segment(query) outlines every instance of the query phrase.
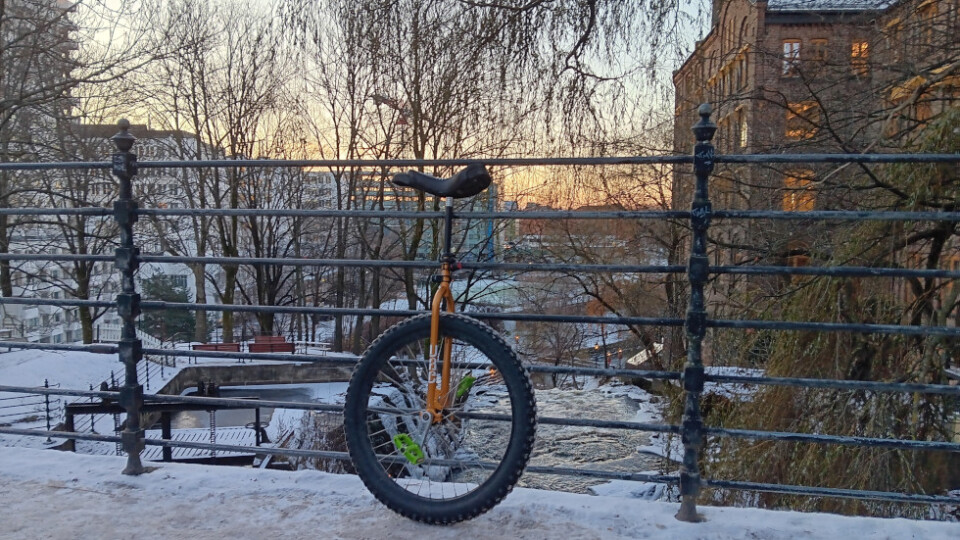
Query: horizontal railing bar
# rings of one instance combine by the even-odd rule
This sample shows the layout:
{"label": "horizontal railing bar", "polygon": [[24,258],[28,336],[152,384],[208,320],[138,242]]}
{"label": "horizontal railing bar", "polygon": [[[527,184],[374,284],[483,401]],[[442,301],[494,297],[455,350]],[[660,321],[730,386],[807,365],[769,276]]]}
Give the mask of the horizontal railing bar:
{"label": "horizontal railing bar", "polygon": [[[175,263],[221,265],[265,265],[301,267],[307,266],[435,269],[438,263],[431,261],[349,259],[327,259],[240,257],[203,257],[156,255],[146,255],[138,257],[139,262],[163,264]],[[709,269],[714,274],[753,275],[799,275],[853,277],[907,277],[960,279],[960,271],[933,269],[909,269],[858,267],[796,267],[774,266],[714,266]],[[679,265],[588,265],[553,263],[495,263],[461,262],[462,269],[477,270],[531,272],[641,273],[646,274],[679,274],[686,272],[686,267]],[[115,256],[108,255],[46,254],[0,254],[0,260],[13,260],[59,262],[114,262]]]}
{"label": "horizontal railing bar", "polygon": [[[345,353],[337,353],[327,352],[321,355],[266,353],[247,353],[173,349],[159,349],[145,348],[141,350],[145,355],[238,360],[259,360],[279,362],[290,362],[322,364],[327,363],[341,365],[353,366],[359,361],[359,357]],[[605,368],[595,368],[552,366],[536,364],[528,364],[524,366],[530,371],[535,372],[564,374],[583,374],[599,376],[622,376],[626,377],[673,380],[679,380],[682,375],[678,372],[652,371]]]}
{"label": "horizontal railing bar", "polygon": [[823,221],[827,220],[860,221],[960,221],[960,212],[916,211],[828,211],[802,211],[744,210],[713,210],[712,217],[720,219],[746,219],[757,220],[761,219],[778,220],[812,220]]}
{"label": "horizontal railing bar", "polygon": [[609,471],[563,467],[557,467],[528,465],[524,470],[525,474],[529,473],[536,474],[550,474],[562,476],[578,476],[611,480],[622,480],[657,483],[674,484],[679,482],[679,475],[660,475],[640,473]]}
{"label": "horizontal railing bar", "polygon": [[[960,500],[955,497],[839,489],[729,481],[707,479],[701,481],[702,487],[774,492],[789,494],[814,495],[845,498],[885,500],[897,502],[940,503],[954,504]],[[200,443],[147,438],[143,441],[149,445],[174,448],[187,448],[227,452],[265,454],[298,457],[316,457],[341,460],[349,460],[349,453],[339,452],[282,448]],[[658,483],[675,483],[679,478],[671,475],[649,475],[641,473],[631,473],[555,467],[529,466],[525,471],[536,474],[548,474],[642,481]],[[115,443],[121,441],[121,437],[95,434],[13,428],[0,428],[0,433],[40,437],[52,437],[65,439],[86,440]]]}
{"label": "horizontal railing bar", "polygon": [[[189,217],[193,216],[224,217],[232,216],[249,217],[303,217],[322,218],[347,217],[381,219],[387,218],[400,219],[442,219],[445,213],[436,211],[363,210],[267,209],[226,208],[212,208],[192,209],[188,208],[170,209],[145,208],[137,210],[137,214],[143,216],[170,217]],[[489,212],[467,211],[454,213],[454,219],[579,219],[592,220],[615,219],[689,219],[690,211],[667,211],[651,210],[629,211],[565,211],[561,210],[545,211],[505,211]]]}
{"label": "horizontal railing bar", "polygon": [[[748,490],[852,498],[887,500],[904,502],[943,503],[955,503],[959,499],[951,497],[901,494],[828,488],[812,488],[798,486],[715,480],[702,480],[701,485],[705,487]],[[175,448],[176,447],[239,453],[249,453],[279,455],[299,457],[317,457],[342,460],[349,460],[349,455],[345,452],[336,452],[265,447],[198,443],[147,438],[144,442],[150,445]],[[639,473],[626,473],[569,468],[529,466],[526,470],[531,473],[566,475],[670,483],[677,482],[677,477],[666,475],[646,475]],[[0,433],[38,437],[52,437],[62,439],[87,440],[113,443],[120,442],[122,437],[96,434],[0,427]]]}
{"label": "horizontal railing bar", "polygon": [[680,372],[647,370],[640,370],[609,368],[596,368],[552,366],[537,364],[526,364],[525,366],[529,371],[539,373],[576,374],[580,374],[609,377],[620,376],[634,378],[658,379],[669,380],[680,380],[682,375]]}
{"label": "horizontal railing bar", "polygon": [[306,160],[237,159],[174,161],[148,161],[138,162],[138,167],[143,169],[156,168],[232,168],[238,167],[257,168],[354,167],[379,168],[428,167],[451,167],[482,163],[488,166],[553,166],[674,164],[693,163],[692,155],[659,155],[654,156],[585,157],[544,158],[471,158],[449,159],[350,159]]}
{"label": "horizontal railing bar", "polygon": [[[4,401],[19,400],[23,400],[30,396],[13,396],[15,397],[10,397],[0,398],[0,402]],[[0,408],[4,408],[7,406],[0,406]],[[32,391],[31,394],[35,394]],[[12,405],[15,406],[20,406],[18,405]]]}
{"label": "horizontal railing bar", "polygon": [[[443,212],[420,211],[364,210],[338,210],[199,208],[169,209],[144,208],[136,210],[138,215],[161,217],[191,217],[195,216],[224,217],[232,216],[330,218],[340,217],[382,219],[439,219],[443,217]],[[960,221],[960,212],[848,211],[812,211],[806,212],[747,210],[714,210],[712,214],[716,219],[845,221]],[[611,219],[689,219],[690,211],[614,211],[604,212],[548,211],[455,212],[455,219],[475,220],[480,219],[572,219],[596,220]],[[113,209],[98,207],[86,208],[0,208],[0,215],[33,215],[48,216],[73,215],[97,217],[107,217],[112,215]]]}
{"label": "horizontal railing bar", "polygon": [[[198,442],[179,441],[147,438],[144,442],[149,445],[174,448],[188,448],[200,450],[212,450],[225,452],[266,454],[295,457],[314,457],[344,461],[350,461],[349,453],[345,452],[293,449],[285,448],[229,445]],[[647,474],[561,467],[535,466],[529,466],[524,470],[529,473],[546,474],[552,474],[564,476],[579,476],[606,479],[645,481],[660,483],[678,483],[679,477],[667,475],[655,475]],[[426,462],[439,465],[459,463],[454,460],[432,459]]]}
{"label": "horizontal railing bar", "polygon": [[62,351],[87,352],[97,354],[116,354],[118,350],[117,346],[113,345],[95,344],[82,345],[66,344],[56,344],[10,341],[0,341],[0,348],[12,348],[30,350],[43,350]]}
{"label": "horizontal railing bar", "polygon": [[[236,265],[313,266],[345,267],[435,269],[438,263],[431,261],[349,259],[270,258],[260,257],[223,257],[159,256],[150,255],[138,257],[141,262],[150,263],[175,263],[198,264]],[[468,269],[510,270],[519,271],[615,273],[681,273],[685,271],[685,267],[679,265],[671,266],[630,265],[588,265],[541,263],[524,264],[520,263],[485,263],[463,262],[461,267]]]}
{"label": "horizontal railing bar", "polygon": [[0,385],[0,392],[22,393],[48,395],[60,395],[84,397],[92,397],[113,400],[118,400],[120,396],[120,392],[114,391],[78,390],[41,387],[26,387],[18,386]]}
{"label": "horizontal railing bar", "polygon": [[831,389],[875,391],[930,394],[953,395],[960,396],[960,386],[913,383],[894,383],[867,381],[852,381],[821,379],[763,377],[717,374],[706,373],[704,379],[708,381],[722,383],[749,384]]}
{"label": "horizontal railing bar", "polygon": [[0,171],[5,170],[54,170],[58,169],[67,170],[81,170],[108,169],[112,168],[112,163],[108,161],[70,161],[68,162],[8,162],[0,163]]}
{"label": "horizontal railing bar", "polygon": [[762,440],[770,440],[782,442],[796,442],[840,445],[845,446],[884,448],[907,450],[935,450],[953,452],[960,452],[960,443],[936,441],[922,441],[866,437],[795,433],[722,428],[704,426],[704,433],[708,435],[741,439]]}
{"label": "horizontal railing bar", "polygon": [[592,427],[608,429],[616,429],[638,431],[680,434],[682,426],[665,424],[656,424],[621,421],[614,421],[591,419],[582,419],[551,417],[538,417],[536,423],[546,425],[555,425],[579,427]]}
{"label": "horizontal railing bar", "polygon": [[[941,503],[956,503],[960,499],[942,496],[902,494],[883,492],[839,489],[833,488],[814,488],[799,486],[716,480],[701,480],[701,486],[712,488],[763,491],[803,495],[810,495],[862,499],[888,500],[898,502]],[[228,452],[282,455],[300,457],[317,457],[341,460],[349,460],[349,455],[345,452],[336,452],[279,448],[171,441],[147,438],[144,443],[157,446],[188,448]],[[529,466],[526,472],[538,474],[551,474],[670,483],[676,482],[678,477],[666,475],[647,475],[640,473],[628,473],[557,467]],[[13,428],[0,428],[0,433],[39,437],[52,437],[65,439],[86,440],[115,443],[121,441],[121,437],[95,434]],[[306,404],[319,406],[324,404]]]}
{"label": "horizontal railing bar", "polygon": [[[266,306],[180,303],[157,301],[141,301],[141,308],[148,311],[163,310],[198,310],[220,312],[276,313],[330,315],[363,316],[401,316],[406,317],[429,313],[425,310],[397,310],[366,308],[339,308],[296,306]],[[503,320],[533,322],[594,323],[613,324],[673,326],[682,326],[685,320],[677,318],[617,317],[582,316],[549,314],[466,312],[473,318],[488,320]]]}
{"label": "horizontal railing bar", "polygon": [[[343,412],[343,405],[324,404],[309,402],[297,402],[258,400],[254,401],[233,398],[226,398],[179,396],[148,395],[144,397],[146,403],[191,403],[201,405],[214,405],[247,408],[282,408],[302,410],[317,410],[329,412]],[[581,427],[591,427],[669,433],[680,433],[680,426],[634,422],[593,419],[579,419],[555,417],[538,417],[537,422],[541,424],[559,425]],[[497,415],[465,412],[459,415],[465,418],[478,418],[492,420],[510,421],[511,417],[505,414]],[[380,412],[395,411],[396,407],[388,409],[371,409]]]}
{"label": "horizontal railing bar", "polygon": [[189,404],[225,406],[240,408],[281,408],[342,413],[343,409],[342,405],[329,404],[313,402],[294,402],[258,399],[254,400],[247,399],[191,396],[151,394],[144,396],[144,404],[165,403],[174,404],[185,403]]}
{"label": "horizontal railing bar", "polygon": [[[310,160],[239,159],[167,161],[142,161],[137,164],[140,169],[165,168],[263,168],[346,167],[391,168],[429,166],[443,167],[462,166],[480,162],[490,166],[545,166],[612,165],[677,164],[693,163],[692,155],[659,155],[655,156],[639,156],[563,158],[489,158],[420,160],[416,159],[352,159]],[[812,162],[831,163],[947,163],[960,162],[959,154],[816,154],[719,154],[712,156],[715,163],[808,163]],[[40,162],[0,163],[0,170],[100,169],[111,169],[112,163],[107,161],[93,162]]]}
{"label": "horizontal railing bar", "polygon": [[25,208],[9,207],[7,208],[0,208],[0,215],[40,215],[63,216],[83,216],[102,217],[111,216],[113,212],[111,208],[99,207],[69,208]]}
{"label": "horizontal railing bar", "polygon": [[[148,445],[172,448],[184,448],[246,454],[250,453],[296,457],[332,459],[340,461],[349,461],[351,456],[346,452],[295,449],[260,446],[247,446],[145,438],[144,443]],[[679,478],[671,475],[656,475],[640,473],[621,472],[562,467],[528,466],[526,472],[531,473],[589,477],[607,479],[615,479],[653,482],[658,483],[676,483]],[[118,442],[122,439],[116,436],[96,435],[82,433],[6,428],[0,428],[0,433],[7,433],[39,437],[50,437],[108,442]],[[455,460],[430,460],[430,463],[445,464],[445,463],[456,464]]]}
{"label": "horizontal railing bar", "polygon": [[227,304],[206,304],[174,302],[148,300],[141,302],[141,308],[146,311],[165,310],[197,310],[219,312],[275,313],[333,315],[352,315],[357,316],[361,315],[394,316],[413,316],[429,312],[422,310],[397,310],[366,308],[337,308],[298,306],[270,306]]}
{"label": "horizontal railing bar", "polygon": [[855,267],[851,266],[837,267],[823,267],[809,266],[801,267],[779,266],[711,266],[708,271],[713,274],[748,275],[801,275],[843,277],[905,277],[928,278],[944,278],[955,279],[960,278],[960,270],[924,269],[911,269],[876,267]]}
{"label": "horizontal railing bar", "polygon": [[64,262],[111,262],[115,261],[115,255],[85,254],[55,254],[33,253],[19,253],[15,254],[9,253],[0,253],[0,260],[14,261],[18,260],[29,261]]}
{"label": "horizontal railing bar", "polygon": [[874,333],[909,335],[931,335],[960,336],[960,328],[946,327],[906,326],[878,324],[800,322],[748,320],[726,320],[708,319],[705,324],[712,328],[753,329],[814,331]]}
{"label": "horizontal railing bar", "polygon": [[937,503],[950,504],[960,504],[960,497],[931,495],[845,489],[801,486],[738,481],[730,481],[705,479],[700,482],[703,487],[719,489],[732,489],[809,496],[818,496],[867,500],[877,500],[895,502],[933,504]]}
{"label": "horizontal railing bar", "polygon": [[111,308],[116,306],[116,301],[94,300],[60,299],[26,298],[24,297],[0,297],[0,305],[25,305],[44,306],[67,307],[81,307],[79,306]]}
{"label": "horizontal railing bar", "polygon": [[[770,321],[754,320],[729,320],[707,319],[706,325],[713,328],[795,330],[899,334],[910,335],[935,335],[960,336],[960,328],[869,324]],[[337,315],[372,315],[389,316],[398,315],[405,316],[426,313],[421,311],[344,308],[322,308],[287,306],[257,306],[181,303],[171,303],[147,301],[142,303],[143,309],[153,310],[174,309],[217,311],[295,313],[307,313]],[[549,322],[574,322],[639,325],[683,326],[683,320],[674,318],[608,317],[495,313],[471,313],[470,316],[479,319]]]}
{"label": "horizontal railing bar", "polygon": [[185,357],[236,360],[258,360],[280,362],[315,363],[325,363],[347,365],[353,365],[360,359],[356,356],[343,353],[326,353],[322,356],[316,356],[304,354],[270,353],[249,353],[170,349],[161,349],[143,348],[142,353],[147,355]]}
{"label": "horizontal railing bar", "polygon": [[474,318],[488,320],[504,320],[528,322],[562,322],[569,323],[574,322],[631,325],[662,326],[680,327],[684,325],[684,320],[676,318],[623,317],[607,317],[536,314],[510,313],[475,313],[471,312],[467,314]]}
{"label": "horizontal railing bar", "polygon": [[[36,409],[30,409],[28,410],[22,410],[18,412],[10,413],[0,414],[0,418],[7,418],[22,417],[31,413],[41,412]],[[23,407],[28,407],[36,405],[42,405],[45,403],[41,401],[37,403],[28,404],[24,404]]]}
{"label": "horizontal railing bar", "polygon": [[960,163],[960,154],[836,154],[812,153],[808,154],[716,154],[713,159],[715,163],[864,163]]}
{"label": "horizontal railing bar", "polygon": [[454,217],[458,219],[560,219],[578,220],[583,219],[593,220],[616,219],[689,219],[692,213],[687,210],[638,210],[630,211],[626,210],[596,211],[531,210],[529,211],[481,211],[455,212]]}
{"label": "horizontal railing bar", "polygon": [[[679,265],[610,265],[594,264],[586,265],[555,263],[492,263],[470,262],[465,261],[460,263],[463,269],[472,270],[482,270],[528,272],[571,272],[610,273],[679,274],[686,272],[686,267]],[[434,268],[437,263],[433,263]]]}
{"label": "horizontal railing bar", "polygon": [[439,211],[407,211],[385,210],[325,210],[283,209],[213,208],[189,209],[191,208],[171,209],[144,208],[137,210],[137,214],[143,216],[168,217],[190,217],[194,216],[215,217],[291,217],[314,218],[337,218],[341,217],[381,219],[440,219],[444,217],[444,213]]}
{"label": "horizontal railing bar", "polygon": [[104,435],[87,432],[71,432],[47,430],[6,427],[0,427],[0,433],[36,437],[46,437],[68,439],[94,441],[114,443],[122,442],[122,437],[114,435]]}
{"label": "horizontal railing bar", "polygon": [[[858,211],[824,210],[803,212],[770,210],[734,210],[714,209],[712,216],[718,219],[841,221],[960,221],[960,212],[918,211]],[[444,214],[438,211],[363,210],[271,209],[221,208],[183,208],[177,209],[139,208],[137,215],[164,217],[217,216],[318,217],[394,218],[401,219],[441,219]],[[455,212],[454,217],[460,219],[598,219],[690,219],[690,212],[682,210],[590,211],[498,211],[494,212],[476,211]],[[100,217],[112,216],[113,209],[104,207],[84,208],[0,208],[0,215],[76,215]]]}

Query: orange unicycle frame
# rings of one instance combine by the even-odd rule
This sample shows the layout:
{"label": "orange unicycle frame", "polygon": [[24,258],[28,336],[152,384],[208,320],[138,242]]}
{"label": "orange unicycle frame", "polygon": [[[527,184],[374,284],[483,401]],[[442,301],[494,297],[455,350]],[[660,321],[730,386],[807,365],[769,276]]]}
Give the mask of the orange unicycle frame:
{"label": "orange unicycle frame", "polygon": [[[455,260],[452,254],[451,243],[453,211],[453,198],[448,196],[445,200],[443,250],[441,273],[438,288],[433,297],[431,315],[431,332],[429,346],[427,399],[426,404],[426,413],[430,415],[433,423],[440,423],[443,419],[443,411],[450,405],[451,369],[451,354],[452,344],[450,339],[445,340],[441,352],[439,347],[440,337],[440,315],[445,303],[447,312],[453,313],[455,309],[454,299],[450,286]],[[440,379],[438,389],[438,374]]]}
{"label": "orange unicycle frame", "polygon": [[450,288],[451,276],[450,262],[444,261],[441,268],[441,280],[438,288],[434,295],[432,304],[431,331],[429,347],[427,398],[426,402],[427,412],[431,415],[433,423],[439,423],[443,418],[443,410],[449,406],[451,368],[451,339],[445,340],[441,351],[439,350],[440,316],[444,302],[446,306],[446,311],[451,313],[455,311],[454,299]]}

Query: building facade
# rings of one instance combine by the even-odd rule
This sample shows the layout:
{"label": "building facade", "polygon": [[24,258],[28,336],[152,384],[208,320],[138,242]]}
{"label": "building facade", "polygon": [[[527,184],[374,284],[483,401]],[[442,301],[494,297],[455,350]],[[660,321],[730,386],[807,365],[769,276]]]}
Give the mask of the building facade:
{"label": "building facade", "polygon": [[[676,152],[688,153],[695,143],[690,128],[699,120],[696,110],[701,103],[711,103],[718,128],[714,141],[719,153],[845,153],[903,151],[919,137],[925,124],[957,107],[960,94],[960,0],[714,0],[711,29],[673,76],[676,93],[674,143]],[[711,181],[711,197],[716,208],[803,211],[860,207],[860,195],[850,167],[793,165],[781,167],[718,167]],[[786,233],[776,226],[752,231],[734,228],[718,232],[718,243],[730,246],[726,253],[716,253],[716,262],[739,263],[757,256],[756,252],[738,251],[735,246],[755,243],[764,256],[780,263],[806,264],[810,255],[809,242]],[[689,208],[695,178],[689,171],[678,170],[673,177],[673,207],[679,209]]]}

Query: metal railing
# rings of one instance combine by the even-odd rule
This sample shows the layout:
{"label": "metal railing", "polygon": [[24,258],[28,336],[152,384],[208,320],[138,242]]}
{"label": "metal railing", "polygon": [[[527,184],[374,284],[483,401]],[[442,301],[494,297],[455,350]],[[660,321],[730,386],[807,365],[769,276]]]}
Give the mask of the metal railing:
{"label": "metal railing", "polygon": [[[676,381],[685,393],[680,424],[541,416],[540,425],[578,426],[680,435],[684,448],[679,474],[617,472],[586,468],[530,466],[528,472],[677,484],[680,497],[679,520],[697,521],[696,505],[704,488],[907,503],[960,504],[960,497],[941,494],[887,492],[701,478],[701,462],[706,438],[793,442],[823,445],[872,447],[913,451],[960,452],[960,443],[944,440],[914,440],[725,428],[704,425],[701,399],[707,383],[899,393],[908,396],[924,394],[960,398],[960,387],[945,384],[758,376],[709,373],[704,367],[704,340],[708,329],[746,329],[757,331],[847,332],[960,338],[960,328],[953,326],[918,326],[848,322],[802,322],[710,318],[707,310],[710,299],[706,288],[711,276],[759,276],[898,277],[960,279],[960,270],[856,267],[745,266],[710,264],[708,234],[712,220],[905,221],[960,222],[960,212],[912,212],[812,211],[803,213],[766,210],[713,210],[707,187],[715,164],[826,163],[960,163],[959,154],[882,154],[716,155],[711,141],[716,129],[705,106],[695,127],[696,145],[692,156],[483,160],[489,165],[515,166],[578,165],[650,165],[693,166],[696,182],[691,210],[595,212],[455,212],[456,219],[558,219],[687,220],[691,234],[688,264],[678,265],[462,262],[467,270],[510,272],[555,272],[687,275],[689,300],[685,317],[610,317],[541,313],[475,313],[478,318],[495,321],[608,324],[685,329],[686,362],[681,371],[531,364],[532,373]],[[3,427],[0,433],[120,443],[128,458],[125,474],[143,473],[140,452],[147,445],[242,452],[246,447],[147,438],[140,423],[143,406],[191,404],[215,407],[244,407],[244,400],[227,398],[145,395],[137,369],[146,355],[179,357],[309,363],[350,368],[356,361],[355,355],[332,352],[323,355],[247,353],[144,348],[134,324],[141,311],[166,309],[334,316],[409,316],[424,311],[325,307],[229,305],[144,301],[136,291],[133,276],[141,263],[197,263],[215,265],[261,265],[428,269],[437,266],[431,261],[140,255],[132,227],[140,216],[221,216],[340,217],[414,219],[440,218],[440,212],[260,209],[141,209],[133,198],[133,179],[139,169],[162,168],[171,169],[225,167],[273,168],[284,167],[347,167],[382,168],[466,165],[474,160],[228,160],[138,163],[132,151],[134,140],[124,123],[114,139],[118,149],[111,162],[0,164],[2,170],[110,169],[120,182],[120,195],[113,208],[34,209],[0,209],[0,214],[113,216],[121,232],[115,255],[0,254],[0,260],[65,261],[114,261],[121,275],[122,291],[113,303],[96,300],[41,300],[25,298],[2,298],[0,304],[115,307],[124,323],[116,345],[56,345],[4,343],[10,347],[118,354],[126,373],[119,391],[74,390],[0,386],[0,391],[118,401],[127,410],[123,431],[117,435]],[[346,452],[259,447],[257,454],[341,460],[349,459]],[[261,400],[257,406],[339,413],[338,405]]]}

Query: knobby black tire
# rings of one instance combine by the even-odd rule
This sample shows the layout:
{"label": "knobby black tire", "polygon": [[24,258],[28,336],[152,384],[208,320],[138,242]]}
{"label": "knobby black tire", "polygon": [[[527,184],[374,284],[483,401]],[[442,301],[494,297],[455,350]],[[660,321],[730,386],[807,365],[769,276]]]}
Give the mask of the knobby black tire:
{"label": "knobby black tire", "polygon": [[[376,446],[372,432],[387,437],[385,424],[379,426],[383,430],[374,432],[371,426],[379,413],[367,411],[375,383],[379,382],[391,389],[400,385],[383,383],[390,373],[395,377],[405,377],[389,364],[401,356],[398,352],[411,345],[428,341],[431,321],[429,314],[411,318],[388,329],[371,344],[356,367],[348,387],[344,412],[344,423],[349,453],[358,474],[371,493],[390,509],[413,520],[433,524],[448,524],[470,519],[488,511],[502,500],[515,486],[528,462],[534,442],[536,422],[536,405],[529,376],[509,345],[488,326],[463,315],[443,313],[440,322],[441,336],[449,336],[457,343],[477,351],[497,369],[490,374],[500,394],[504,385],[509,398],[509,412],[502,412],[510,416],[509,439],[492,473],[473,488],[474,484],[437,482],[441,486],[469,486],[473,490],[461,495],[454,494],[447,498],[434,498],[409,491],[385,467],[410,467],[406,463],[399,465],[395,462],[386,465],[377,458],[377,448],[391,447],[387,444]],[[469,419],[452,428],[459,437],[465,437],[474,421]],[[479,457],[475,457],[477,469],[485,474],[489,469],[485,463],[481,466]],[[430,480],[419,480],[418,484],[427,483],[428,496],[435,490]],[[392,421],[400,426],[407,417],[398,414]],[[481,393],[475,387],[471,392]],[[430,427],[421,430],[426,434]]]}

